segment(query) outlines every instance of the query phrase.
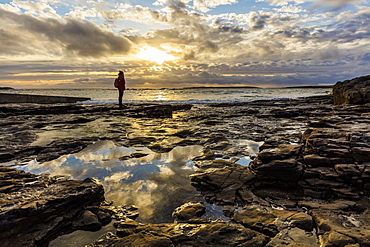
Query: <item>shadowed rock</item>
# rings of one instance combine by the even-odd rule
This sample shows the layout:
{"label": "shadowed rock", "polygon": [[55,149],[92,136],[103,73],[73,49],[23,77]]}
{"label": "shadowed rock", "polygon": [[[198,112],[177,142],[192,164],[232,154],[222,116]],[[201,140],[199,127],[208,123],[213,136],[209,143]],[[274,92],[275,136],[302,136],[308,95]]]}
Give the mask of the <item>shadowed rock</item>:
{"label": "shadowed rock", "polygon": [[46,175],[42,175],[38,176],[11,168],[5,167],[0,167],[0,241],[2,246],[47,246],[48,242],[58,236],[64,231],[68,231],[72,221],[82,214],[85,216],[75,225],[77,229],[84,229],[91,228],[93,223],[94,230],[98,229],[101,225],[98,221],[93,222],[87,219],[88,214],[92,216],[91,212],[87,213],[83,213],[86,206],[98,204],[104,199],[104,191],[102,186],[91,179],[86,179],[82,181],[69,180],[63,177],[50,177]]}
{"label": "shadowed rock", "polygon": [[80,101],[84,101],[91,100],[90,98],[80,97],[74,97],[54,96],[34,95],[18,94],[0,93],[0,103],[4,104],[13,103],[36,103],[45,104],[66,103],[74,103]]}
{"label": "shadowed rock", "polygon": [[88,247],[115,246],[151,246],[155,247],[160,246],[207,246],[211,247],[226,246],[264,246],[269,242],[270,237],[256,231],[244,227],[238,224],[225,222],[220,220],[216,221],[212,221],[206,218],[200,218],[205,212],[205,206],[201,203],[187,203],[174,210],[173,214],[177,222],[165,224],[142,224],[137,222],[129,217],[130,213],[126,210],[121,210],[117,211],[113,208],[111,212],[116,211],[115,217],[119,219],[115,224],[117,230],[116,234],[112,233],[107,233]]}
{"label": "shadowed rock", "polygon": [[366,76],[360,77],[340,82],[338,82],[333,86],[334,102],[336,105],[357,104],[361,104],[370,103],[370,75]]}

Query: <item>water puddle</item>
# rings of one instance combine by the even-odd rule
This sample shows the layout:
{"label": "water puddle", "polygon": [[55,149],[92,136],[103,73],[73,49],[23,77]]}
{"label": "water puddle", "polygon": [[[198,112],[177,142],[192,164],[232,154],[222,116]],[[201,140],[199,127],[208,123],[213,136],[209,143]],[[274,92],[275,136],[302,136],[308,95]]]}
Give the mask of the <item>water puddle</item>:
{"label": "water puddle", "polygon": [[136,220],[146,223],[152,223],[173,222],[171,214],[175,208],[189,201],[201,201],[202,199],[197,195],[197,191],[190,185],[189,175],[194,173],[195,168],[191,158],[201,155],[203,148],[197,145],[191,146],[179,146],[167,153],[156,153],[145,147],[137,148],[129,148],[115,145],[112,141],[100,141],[75,154],[65,155],[55,160],[43,163],[32,161],[25,166],[14,166],[16,168],[36,174],[45,173],[49,173],[54,176],[59,175],[71,176],[69,178],[80,180],[89,177],[93,177],[103,184],[105,191],[105,196],[107,200],[112,200],[115,205],[136,205],[139,209],[140,217]]}
{"label": "water puddle", "polygon": [[[53,176],[64,175],[76,180],[81,180],[91,176],[103,184],[105,191],[105,198],[114,202],[114,205],[134,205],[138,207],[140,216],[136,221],[144,223],[173,223],[172,213],[177,207],[187,202],[205,201],[190,183],[189,175],[195,172],[195,167],[192,158],[203,155],[203,147],[198,145],[184,146],[178,146],[167,153],[157,153],[145,147],[129,147],[117,146],[113,141],[99,141],[77,153],[62,156],[57,159],[48,162],[40,163],[35,160],[30,162],[26,165],[15,165],[17,162],[9,162],[9,166],[35,174],[48,173]],[[83,246],[92,242],[106,232],[115,230],[110,223],[97,232],[78,231],[62,236],[51,242],[50,246],[56,247]],[[214,220],[218,219],[229,220],[223,213],[223,208],[213,204],[205,203],[206,209],[205,217]],[[245,149],[251,156],[258,152],[258,148],[262,143],[245,140],[233,140],[236,144]],[[237,157],[237,164],[247,166],[251,160],[250,156]],[[43,141],[50,140],[50,135],[45,135]]]}
{"label": "water puddle", "polygon": [[234,163],[241,165],[242,166],[249,166],[250,162],[253,160],[252,157],[252,156],[256,156],[256,155],[259,151],[259,147],[265,143],[263,142],[256,142],[251,140],[245,139],[239,139],[235,140],[232,140],[233,143],[237,145],[237,147],[243,149],[244,152],[250,155],[246,156],[238,157],[233,157],[229,160],[236,158],[238,160]]}
{"label": "water puddle", "polygon": [[236,139],[231,141],[238,146],[243,148],[245,152],[249,153],[250,156],[254,156],[255,155],[259,152],[259,147],[265,142],[256,142],[251,140],[245,139]]}
{"label": "water puddle", "polygon": [[76,138],[81,138],[88,137],[92,135],[98,136],[101,135],[108,135],[108,129],[111,123],[103,119],[98,119],[87,123],[75,126],[66,125],[64,124],[48,126],[42,128],[43,132],[37,133],[37,137],[35,141],[30,146],[45,146],[57,139]]}
{"label": "water puddle", "polygon": [[240,165],[243,166],[249,166],[249,165],[252,160],[250,157],[251,156],[245,156],[247,157],[238,158],[240,159],[236,162],[235,163]]}

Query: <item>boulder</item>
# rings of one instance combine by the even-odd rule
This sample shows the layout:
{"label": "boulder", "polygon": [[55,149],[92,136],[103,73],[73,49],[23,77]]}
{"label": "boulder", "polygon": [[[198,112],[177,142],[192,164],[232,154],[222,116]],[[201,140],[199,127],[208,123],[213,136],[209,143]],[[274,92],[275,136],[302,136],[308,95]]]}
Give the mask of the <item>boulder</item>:
{"label": "boulder", "polygon": [[48,242],[55,238],[64,231],[73,230],[68,227],[80,216],[83,215],[80,223],[76,224],[77,228],[89,228],[93,227],[95,231],[100,225],[99,220],[93,221],[97,217],[89,211],[84,212],[84,208],[99,203],[104,200],[104,187],[92,179],[88,178],[82,181],[69,180],[63,177],[51,177],[44,175],[39,176],[8,167],[0,167],[0,176],[1,180],[0,185],[0,241],[3,246],[47,246]]}
{"label": "boulder", "polygon": [[338,82],[334,85],[333,90],[334,100],[334,104],[338,105],[357,104],[361,104],[370,103],[370,75],[366,76],[360,77],[340,82]]}
{"label": "boulder", "polygon": [[189,203],[191,202],[184,204],[177,208],[175,210],[172,215],[176,223],[177,222],[188,222],[194,220],[198,220],[198,218],[204,215],[206,211],[206,209],[203,203]]}
{"label": "boulder", "polygon": [[73,229],[80,230],[96,231],[101,229],[101,224],[97,215],[88,210],[85,210],[83,214],[75,221],[72,223]]}

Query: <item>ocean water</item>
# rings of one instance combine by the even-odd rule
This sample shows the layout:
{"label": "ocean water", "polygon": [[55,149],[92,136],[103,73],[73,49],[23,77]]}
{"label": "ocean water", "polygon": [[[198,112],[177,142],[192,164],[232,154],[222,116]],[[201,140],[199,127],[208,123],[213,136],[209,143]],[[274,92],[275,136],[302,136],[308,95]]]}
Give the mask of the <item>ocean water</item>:
{"label": "ocean water", "polygon": [[[152,103],[175,104],[196,104],[223,103],[227,102],[232,103],[245,102],[257,100],[265,100],[294,98],[321,95],[325,95],[331,88],[189,88],[187,89],[136,89],[126,90],[123,99],[123,103]],[[99,104],[114,104],[118,103],[118,91],[115,89],[23,89],[21,90],[0,90],[0,92],[55,96],[84,97],[90,98],[91,100],[78,103]]]}

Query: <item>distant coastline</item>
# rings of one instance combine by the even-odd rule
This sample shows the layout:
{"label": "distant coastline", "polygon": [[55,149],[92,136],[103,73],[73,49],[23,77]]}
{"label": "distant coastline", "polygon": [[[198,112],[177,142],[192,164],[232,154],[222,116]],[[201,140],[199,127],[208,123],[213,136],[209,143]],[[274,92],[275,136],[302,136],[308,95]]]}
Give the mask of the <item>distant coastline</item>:
{"label": "distant coastline", "polygon": [[0,90],[16,90],[14,88],[10,87],[0,87]]}
{"label": "distant coastline", "polygon": [[[201,86],[197,87],[185,87],[181,89],[217,89],[234,88],[257,88],[257,89],[262,88],[264,87],[248,86]],[[291,88],[294,89],[294,88],[298,89],[303,88],[326,88],[330,89],[333,88],[334,85],[318,85],[320,86],[315,85],[309,86],[311,85],[307,85],[303,86],[296,86],[280,87],[276,87],[279,88],[287,89]],[[273,89],[272,87],[271,89]]]}
{"label": "distant coastline", "polygon": [[217,89],[234,88],[260,88],[262,87],[248,86],[201,86],[197,87],[185,87],[181,89],[204,89],[202,88],[207,89]]}
{"label": "distant coastline", "polygon": [[283,87],[286,88],[329,88],[329,89],[333,88],[334,85],[323,85],[319,86],[295,86]]}

